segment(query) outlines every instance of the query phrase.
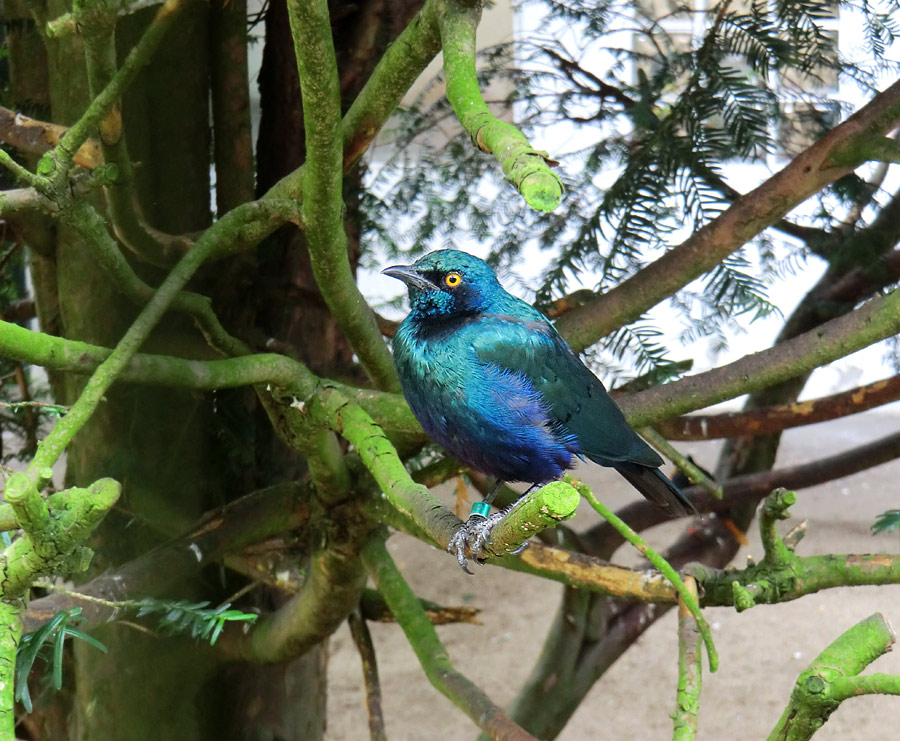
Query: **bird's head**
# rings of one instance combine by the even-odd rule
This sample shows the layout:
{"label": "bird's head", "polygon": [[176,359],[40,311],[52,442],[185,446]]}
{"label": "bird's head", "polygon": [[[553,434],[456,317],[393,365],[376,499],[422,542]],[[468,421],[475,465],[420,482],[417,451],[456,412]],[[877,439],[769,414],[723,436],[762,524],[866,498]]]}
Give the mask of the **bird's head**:
{"label": "bird's head", "polygon": [[401,265],[388,267],[381,273],[402,280],[408,287],[411,311],[426,317],[446,317],[476,313],[486,310],[493,300],[505,294],[492,270],[483,260],[462,251],[447,249],[432,252],[422,257],[413,264],[406,266]]}

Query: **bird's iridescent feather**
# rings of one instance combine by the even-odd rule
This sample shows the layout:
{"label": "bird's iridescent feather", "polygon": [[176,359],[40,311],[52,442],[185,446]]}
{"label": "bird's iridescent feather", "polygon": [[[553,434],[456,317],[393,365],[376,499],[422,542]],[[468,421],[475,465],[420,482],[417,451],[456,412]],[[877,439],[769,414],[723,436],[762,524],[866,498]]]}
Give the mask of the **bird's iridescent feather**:
{"label": "bird's iridescent feather", "polygon": [[[601,383],[569,347],[546,318],[533,307],[505,291],[488,265],[478,258],[456,250],[442,250],[428,254],[411,266],[389,268],[385,272],[408,283],[412,311],[399,327],[393,341],[394,356],[405,397],[427,433],[463,463],[502,480],[542,483],[558,478],[580,456],[617,469],[647,497],[679,514],[689,506],[675,487],[657,470],[663,460],[633,431]],[[451,272],[460,279],[451,286],[446,282]]]}

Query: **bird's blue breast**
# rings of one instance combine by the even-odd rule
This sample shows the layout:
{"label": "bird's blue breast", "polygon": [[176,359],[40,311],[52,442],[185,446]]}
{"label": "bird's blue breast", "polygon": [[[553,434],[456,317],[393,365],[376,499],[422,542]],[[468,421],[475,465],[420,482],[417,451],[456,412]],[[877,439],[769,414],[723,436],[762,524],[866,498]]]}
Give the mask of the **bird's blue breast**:
{"label": "bird's blue breast", "polygon": [[526,376],[483,361],[476,356],[469,333],[479,330],[471,318],[461,317],[440,322],[420,323],[409,317],[400,326],[393,342],[395,359],[404,394],[414,414],[431,437],[461,462],[502,480],[541,483],[558,478],[571,464],[573,455],[579,452],[575,438],[549,419],[547,405]]}

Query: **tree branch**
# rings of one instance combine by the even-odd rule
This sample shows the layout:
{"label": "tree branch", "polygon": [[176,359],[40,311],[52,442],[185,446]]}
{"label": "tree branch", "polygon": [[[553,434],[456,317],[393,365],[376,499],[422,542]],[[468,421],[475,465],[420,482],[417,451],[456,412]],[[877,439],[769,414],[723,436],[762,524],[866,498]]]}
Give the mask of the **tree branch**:
{"label": "tree branch", "polygon": [[[678,668],[678,681],[675,711],[673,715],[674,726],[673,741],[692,741],[696,736],[702,678],[702,662],[701,635],[688,607],[680,598],[678,604],[678,639],[679,645]],[[697,583],[693,577],[689,576],[684,578],[685,586],[694,599],[698,600]]]}
{"label": "tree branch", "polygon": [[176,18],[186,0],[167,0],[159,8],[155,16],[138,42],[128,54],[116,74],[98,95],[93,98],[86,111],[76,123],[65,132],[57,146],[42,157],[38,167],[38,174],[53,181],[57,189],[61,189],[76,154],[94,130],[109,113],[138,73],[149,61],[167,31]]}
{"label": "tree branch", "polygon": [[[80,202],[65,213],[63,218],[84,238],[87,245],[92,248],[100,263],[118,289],[138,306],[146,305],[152,298],[156,290],[140,279],[120,250],[118,245],[108,234],[103,217],[87,202]],[[170,308],[192,316],[211,347],[226,356],[246,355],[250,352],[246,345],[229,334],[221,324],[212,307],[209,297],[189,291],[181,291],[171,299]],[[270,219],[285,222],[289,219],[286,210],[280,214],[271,214]],[[144,257],[148,257],[146,250],[151,248],[145,243],[140,254]],[[155,242],[157,248],[161,248],[161,242]],[[119,235],[127,245],[127,239]],[[166,254],[172,253],[166,248]]]}
{"label": "tree branch", "polygon": [[[697,231],[688,239],[626,281],[561,318],[556,325],[575,350],[582,350],[610,332],[635,320],[647,310],[706,272],[768,226],[778,221],[794,207],[867,160],[867,153],[855,148],[875,135],[885,134],[900,122],[900,82],[896,82],[757,188],[740,198],[721,215]],[[833,162],[834,156],[842,159],[840,166]]]}
{"label": "tree branch", "polygon": [[[121,110],[121,102],[117,100],[99,124],[100,141],[106,169],[112,174],[104,189],[110,219],[118,239],[135,254],[148,263],[167,268],[191,246],[191,240],[184,237],[176,237],[153,229],[140,217],[137,195],[134,189],[134,174],[126,143]],[[116,54],[114,29],[106,23],[88,24],[83,22],[81,29],[91,97],[95,97],[114,80],[116,72]]]}
{"label": "tree branch", "polygon": [[765,556],[759,563],[740,570],[720,570],[698,564],[690,565],[690,572],[699,582],[703,590],[702,604],[734,606],[739,612],[760,604],[772,604],[786,602],[826,589],[841,586],[858,586],[900,583],[900,557],[883,554],[851,555],[829,554],[824,556],[798,557],[783,541],[776,529],[776,521],[789,518],[789,507],[796,502],[796,494],[792,491],[777,488],[766,499],[760,512],[759,529]]}
{"label": "tree branch", "polygon": [[212,255],[239,250],[256,243],[274,230],[278,224],[271,221],[272,207],[254,201],[236,208],[206,230],[192,250],[185,254],[138,316],[111,354],[101,363],[66,416],[60,419],[42,443],[26,472],[29,479],[36,484],[44,471],[49,470],[65,449],[73,437],[90,418],[106,391],[127,366],[129,362],[173,300],[203,263]]}
{"label": "tree branch", "polygon": [[480,149],[494,154],[501,166],[505,176],[521,193],[528,205],[539,211],[551,212],[559,205],[563,190],[561,179],[549,168],[552,161],[547,153],[535,150],[523,134],[511,124],[499,120],[491,113],[480,92],[475,67],[476,47],[475,38],[482,7],[481,2],[462,2],[458,0],[446,0],[439,20],[447,83],[446,94],[460,122]]}
{"label": "tree branch", "polygon": [[532,541],[520,556],[503,558],[493,562],[504,568],[552,580],[568,586],[623,598],[652,602],[675,603],[676,593],[670,582],[659,572],[645,569],[637,570],[619,566],[579,552]]}
{"label": "tree branch", "polygon": [[[0,678],[0,737],[14,739],[13,720],[16,653],[22,633],[22,615],[25,609],[28,591],[37,579],[55,573],[80,573],[89,566],[93,552],[82,544],[116,502],[121,490],[119,483],[111,479],[100,479],[86,488],[71,488],[52,495],[45,501],[33,480],[24,473],[14,473],[6,482],[4,496],[23,532],[0,552]],[[53,472],[40,471],[40,479],[49,479]]]}
{"label": "tree branch", "polygon": [[[36,155],[42,155],[57,145],[69,127],[37,120],[0,106],[0,140],[25,153]],[[90,138],[83,142],[73,157],[74,163],[87,169],[92,169],[104,163],[100,142],[96,139]]]}
{"label": "tree branch", "polygon": [[401,515],[411,519],[428,539],[445,549],[453,532],[459,527],[460,521],[452,512],[441,504],[428,489],[413,482],[391,443],[382,430],[362,408],[350,402],[345,396],[335,389],[325,389],[305,406],[299,413],[313,415],[352,444],[393,509]]}
{"label": "tree branch", "polygon": [[579,492],[598,513],[608,522],[629,542],[661,573],[670,581],[679,598],[689,608],[707,650],[710,671],[715,672],[718,667],[718,656],[712,638],[709,626],[702,614],[697,599],[690,594],[681,578],[668,562],[647,545],[638,534],[597,499],[589,487],[580,483],[577,487]]}
{"label": "tree branch", "polygon": [[515,502],[504,518],[492,529],[490,542],[484,547],[483,556],[489,558],[502,557],[514,552],[529,541],[532,536],[548,528],[553,527],[574,516],[579,500],[579,494],[571,485],[562,481],[556,481],[548,484]]}
{"label": "tree branch", "polygon": [[367,571],[386,600],[416,654],[431,684],[461,709],[484,731],[493,739],[508,741],[533,741],[533,737],[511,721],[507,715],[479,688],[455,669],[435,630],[385,548],[383,536],[373,535],[363,548],[361,555]]}
{"label": "tree branch", "polygon": [[327,2],[323,0],[287,0],[301,89],[306,147],[306,159],[302,190],[302,210],[313,273],[326,303],[356,352],[365,370],[379,388],[398,391],[399,383],[390,353],[378,330],[372,311],[363,297],[354,279],[348,256],[342,209],[343,144],[341,134],[340,89]]}
{"label": "tree branch", "polygon": [[278,610],[263,617],[246,633],[240,630],[225,631],[220,650],[234,659],[263,663],[279,662],[298,657],[332,634],[359,603],[366,577],[354,543],[332,544],[312,556],[301,591]]}
{"label": "tree branch", "polygon": [[[124,368],[119,377],[119,381],[207,390],[255,385],[269,385],[283,388],[296,396],[298,402],[312,397],[320,381],[303,364],[287,356],[278,354],[255,354],[221,360],[197,361],[167,356],[137,353]],[[43,333],[31,331],[9,322],[0,321],[0,355],[23,362],[42,366],[49,369],[87,374],[92,372],[110,356],[110,349],[74,340],[68,340]],[[400,395],[353,388],[332,382],[333,388],[341,391],[377,418],[378,424],[404,441],[425,441],[424,433]]]}
{"label": "tree branch", "polygon": [[389,117],[393,114],[414,82],[441,49],[438,21],[440,0],[426,0],[423,6],[393,43],[389,46],[363,88],[355,99],[344,117],[342,124],[345,173],[362,156]]}
{"label": "tree branch", "polygon": [[[309,487],[301,482],[288,482],[254,492],[205,514],[190,531],[141,555],[136,559],[98,576],[77,588],[79,593],[111,602],[119,602],[142,597],[163,596],[174,585],[203,568],[218,561],[227,553],[240,550],[246,546],[306,525],[310,516]],[[116,611],[97,603],[83,602],[66,594],[54,593],[30,602],[25,619],[25,631],[35,630],[59,611],[76,606],[82,606],[86,628],[115,619]]]}
{"label": "tree branch", "polygon": [[732,363],[707,372],[688,377],[616,400],[632,426],[639,427],[654,424],[660,420],[763,388],[807,372],[900,332],[900,290],[886,296],[875,298],[858,309],[766,350],[745,357]]}
{"label": "tree branch", "polygon": [[354,610],[348,617],[348,623],[351,634],[360,656],[366,693],[366,706],[370,735],[370,741],[387,741],[381,697],[382,699],[381,687],[378,675],[377,661],[373,643],[365,619],[359,610]]}
{"label": "tree branch", "polygon": [[895,640],[892,629],[880,613],[876,613],[845,632],[821,653],[798,678],[787,707],[769,737],[769,741],[804,741],[812,737],[828,719],[844,699],[872,692],[900,694],[900,678],[883,675],[858,676],[859,672],[879,656],[890,650]]}
{"label": "tree branch", "polygon": [[210,4],[210,21],[212,57],[227,62],[211,65],[211,89],[217,210],[220,215],[236,206],[254,199],[254,166],[247,54],[247,0],[214,0]]}
{"label": "tree branch", "polygon": [[[722,483],[725,498],[718,500],[699,487],[690,487],[683,491],[700,512],[725,512],[732,507],[757,501],[777,487],[792,489],[803,489],[857,473],[893,460],[900,458],[900,433],[894,433],[873,442],[847,450],[837,455],[796,466],[737,476]],[[630,524],[633,529],[641,531],[666,521],[668,517],[657,507],[641,499],[619,510],[618,515]],[[608,523],[602,523],[582,534],[581,539],[589,548],[590,553],[610,554],[624,541]]]}
{"label": "tree branch", "polygon": [[732,437],[738,435],[749,436],[766,434],[852,415],[890,403],[900,399],[900,375],[892,377],[836,394],[807,401],[754,409],[747,411],[709,415],[689,415],[656,423],[657,430],[670,440],[701,440]]}

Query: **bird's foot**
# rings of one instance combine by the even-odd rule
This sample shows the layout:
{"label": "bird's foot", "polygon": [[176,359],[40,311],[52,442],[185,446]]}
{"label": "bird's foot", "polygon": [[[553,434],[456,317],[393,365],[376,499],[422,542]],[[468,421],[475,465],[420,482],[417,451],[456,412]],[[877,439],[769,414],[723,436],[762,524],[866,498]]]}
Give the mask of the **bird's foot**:
{"label": "bird's foot", "polygon": [[[511,508],[509,508],[489,516],[477,513],[473,513],[468,519],[454,534],[451,538],[448,547],[449,553],[455,553],[458,562],[463,571],[468,574],[472,574],[467,565],[467,550],[471,552],[471,556],[474,561],[480,564],[484,563],[483,555],[491,544],[490,533],[497,524],[502,521]],[[519,555],[527,546],[526,542],[513,551],[509,551],[511,555]]]}

